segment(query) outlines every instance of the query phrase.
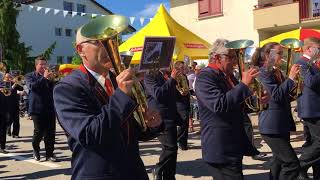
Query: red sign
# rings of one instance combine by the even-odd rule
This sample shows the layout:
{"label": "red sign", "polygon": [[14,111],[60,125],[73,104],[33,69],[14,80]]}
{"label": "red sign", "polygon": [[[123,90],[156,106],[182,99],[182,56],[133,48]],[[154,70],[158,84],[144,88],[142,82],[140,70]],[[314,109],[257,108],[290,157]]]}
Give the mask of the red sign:
{"label": "red sign", "polygon": [[143,49],[143,47],[132,47],[134,48],[130,48],[131,53],[132,52],[136,52],[144,50]]}
{"label": "red sign", "polygon": [[184,43],[184,46],[187,48],[202,49],[206,49],[206,47],[202,44],[187,43]]}

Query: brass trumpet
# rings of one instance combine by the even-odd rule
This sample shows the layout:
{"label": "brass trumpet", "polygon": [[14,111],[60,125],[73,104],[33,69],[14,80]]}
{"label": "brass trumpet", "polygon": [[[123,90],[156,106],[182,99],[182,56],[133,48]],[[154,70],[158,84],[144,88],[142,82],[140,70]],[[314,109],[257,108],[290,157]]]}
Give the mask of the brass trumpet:
{"label": "brass trumpet", "polygon": [[[286,76],[288,77],[291,67],[294,64],[293,59],[295,52],[294,51],[302,47],[302,43],[298,39],[292,38],[286,38],[288,39],[283,39],[280,43],[283,47],[287,49],[287,54],[288,52],[286,63]],[[298,97],[301,93],[302,83],[303,83],[302,78],[299,74],[298,77],[295,84],[296,84],[289,94],[293,99],[297,99]]]}
{"label": "brass trumpet", "polygon": [[[248,47],[252,45],[255,43],[251,40],[236,40],[230,42],[225,45],[226,48],[235,50],[238,58],[237,57],[237,62],[239,70],[239,78],[241,81],[242,77],[242,72],[246,69],[245,66],[245,52],[246,48],[250,48]],[[256,78],[255,78],[253,83],[250,87],[254,92],[254,98],[251,97],[246,99],[245,102],[248,107],[249,108],[254,112],[259,112],[265,109],[265,105],[261,103],[261,98],[263,94],[263,87],[260,81]]]}
{"label": "brass trumpet", "polygon": [[[123,61],[121,61],[120,55],[118,49],[118,36],[127,29],[128,25],[129,25],[128,21],[125,17],[117,15],[107,15],[109,16],[99,17],[94,19],[90,22],[82,27],[80,31],[81,35],[88,38],[93,39],[100,41],[103,45],[109,56],[116,75],[120,74],[126,68]],[[147,111],[147,103],[144,92],[139,82],[135,81],[133,88],[132,93],[136,101],[139,105],[137,109],[134,112],[134,117],[137,122],[140,126],[143,131],[147,131],[147,127],[144,115]]]}

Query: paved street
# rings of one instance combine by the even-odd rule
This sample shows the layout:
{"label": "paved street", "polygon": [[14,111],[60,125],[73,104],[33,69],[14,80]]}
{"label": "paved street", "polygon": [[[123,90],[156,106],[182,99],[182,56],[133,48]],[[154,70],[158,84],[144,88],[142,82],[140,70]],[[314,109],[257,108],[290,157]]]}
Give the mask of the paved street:
{"label": "paved street", "polygon": [[[70,160],[71,154],[66,143],[66,138],[63,132],[59,126],[57,126],[56,148],[55,153],[57,157],[60,161],[55,163],[44,162],[44,148],[42,151],[42,162],[37,162],[32,159],[32,148],[31,143],[32,139],[33,125],[32,121],[23,118],[21,121],[21,134],[22,138],[18,139],[7,138],[7,148],[10,153],[8,154],[0,154],[0,179],[70,179]],[[200,135],[196,133],[191,133],[189,136],[189,143],[190,149],[187,151],[178,151],[177,175],[176,180],[201,179],[211,179],[210,174],[205,165],[201,160],[201,156]],[[244,171],[246,180],[256,180],[267,179],[267,161],[255,161],[248,157],[244,158]],[[141,155],[151,179],[151,169],[157,161],[161,151],[159,143],[156,139],[145,143],[141,143]],[[301,123],[297,123],[298,127],[298,131],[291,136],[292,144],[297,152],[300,154],[303,136]],[[255,142],[260,151],[267,153],[269,158],[271,155],[270,150],[262,140],[255,128]],[[255,124],[256,122],[256,117],[252,118]],[[44,147],[43,141],[41,145],[42,149]],[[196,126],[196,130],[198,130],[199,126]]]}

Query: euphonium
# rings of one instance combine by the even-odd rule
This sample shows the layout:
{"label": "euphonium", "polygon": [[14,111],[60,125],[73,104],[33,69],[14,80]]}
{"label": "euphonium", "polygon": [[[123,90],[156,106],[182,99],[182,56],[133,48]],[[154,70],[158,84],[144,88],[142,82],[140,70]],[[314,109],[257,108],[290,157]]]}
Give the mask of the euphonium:
{"label": "euphonium", "polygon": [[[187,80],[187,79],[182,73],[176,77],[176,79],[177,83],[176,88],[182,96],[185,96],[189,94],[189,88]],[[178,61],[174,64],[174,68],[179,69],[185,68],[183,67],[178,67],[179,65],[179,61]]]}
{"label": "euphonium", "polygon": [[[283,39],[280,43],[283,47],[287,49],[288,53],[287,52],[286,69],[286,76],[288,77],[292,65],[294,64],[293,59],[294,55],[294,51],[300,48],[301,48],[302,44],[298,39],[290,38],[286,39]],[[301,93],[302,81],[302,77],[299,75],[296,82],[296,85],[289,94],[293,99],[297,99],[298,97]]]}
{"label": "euphonium", "polygon": [[[239,80],[243,79],[242,78],[242,72],[245,71],[245,50],[254,43],[252,40],[237,40],[229,42],[225,46],[226,48],[235,50],[238,58],[237,57],[237,62],[239,70]],[[246,105],[254,112],[259,112],[265,109],[265,105],[261,103],[261,98],[263,94],[263,87],[260,81],[256,78],[255,78],[253,84],[249,87],[253,90],[254,94],[254,98],[247,98],[245,101]]]}
{"label": "euphonium", "polygon": [[[116,75],[120,74],[126,68],[121,60],[118,49],[118,38],[119,34],[126,30],[128,26],[128,21],[125,17],[117,15],[107,15],[109,16],[99,17],[94,19],[90,22],[82,27],[80,32],[82,36],[92,39],[99,40],[103,45],[109,56]],[[139,82],[135,81],[134,82],[132,93],[136,101],[139,105],[137,109],[132,113],[134,113],[134,117],[137,122],[140,126],[143,131],[147,130],[147,127],[144,116],[147,111],[147,103],[144,92]]]}

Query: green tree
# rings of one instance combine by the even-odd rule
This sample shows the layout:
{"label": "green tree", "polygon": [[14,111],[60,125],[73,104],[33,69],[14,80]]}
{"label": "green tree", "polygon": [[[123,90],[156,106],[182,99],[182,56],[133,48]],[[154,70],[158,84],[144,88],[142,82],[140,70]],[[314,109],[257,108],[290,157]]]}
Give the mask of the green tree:
{"label": "green tree", "polygon": [[47,60],[49,60],[51,56],[52,55],[54,50],[56,47],[56,42],[55,42],[49,46],[50,47],[46,49],[41,55],[42,56]]}
{"label": "green tree", "polygon": [[31,49],[31,47],[26,47],[24,43],[20,43],[19,40],[20,36],[19,33],[16,28],[16,19],[18,15],[18,11],[15,7],[15,5],[12,0],[0,0],[0,42],[3,52],[2,58],[6,62],[9,67],[9,69],[17,69],[21,70],[25,73],[26,68],[28,53]]}

